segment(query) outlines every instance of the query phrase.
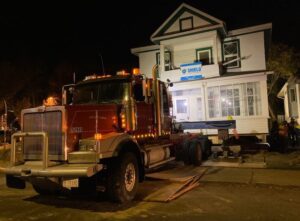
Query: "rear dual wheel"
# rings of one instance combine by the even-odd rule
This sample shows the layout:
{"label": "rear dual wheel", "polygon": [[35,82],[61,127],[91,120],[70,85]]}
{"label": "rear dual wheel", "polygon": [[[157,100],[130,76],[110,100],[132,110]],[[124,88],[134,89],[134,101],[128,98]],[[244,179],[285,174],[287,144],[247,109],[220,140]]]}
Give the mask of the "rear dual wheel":
{"label": "rear dual wheel", "polygon": [[202,162],[202,151],[201,144],[197,141],[192,141],[190,145],[189,151],[190,155],[190,160],[192,164],[196,166],[200,166]]}
{"label": "rear dual wheel", "polygon": [[191,164],[197,166],[201,165],[202,161],[202,150],[200,142],[199,142],[196,140],[188,140],[190,141],[185,141],[183,144],[183,160],[185,165],[189,165]]}

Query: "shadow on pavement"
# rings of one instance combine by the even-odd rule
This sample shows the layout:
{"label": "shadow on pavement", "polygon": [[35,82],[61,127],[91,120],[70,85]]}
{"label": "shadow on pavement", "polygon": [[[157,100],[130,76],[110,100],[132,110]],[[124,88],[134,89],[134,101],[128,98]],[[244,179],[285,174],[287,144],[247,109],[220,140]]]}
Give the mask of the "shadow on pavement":
{"label": "shadow on pavement", "polygon": [[37,195],[23,200],[27,201],[32,202],[39,204],[43,204],[49,206],[53,206],[57,208],[67,208],[83,210],[94,212],[112,212],[123,211],[135,206],[139,202],[135,201],[124,204],[120,204],[109,202],[105,196],[85,195],[58,196],[48,196]]}

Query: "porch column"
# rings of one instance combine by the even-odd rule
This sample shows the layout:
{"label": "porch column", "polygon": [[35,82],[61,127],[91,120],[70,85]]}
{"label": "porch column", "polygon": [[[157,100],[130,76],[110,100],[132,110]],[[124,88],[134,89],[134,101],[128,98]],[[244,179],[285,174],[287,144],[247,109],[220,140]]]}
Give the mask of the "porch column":
{"label": "porch column", "polygon": [[296,84],[296,95],[297,109],[298,116],[297,119],[294,120],[297,120],[297,123],[300,124],[300,89],[299,84]]}
{"label": "porch column", "polygon": [[165,70],[165,52],[164,54],[165,50],[165,46],[161,44],[160,47],[160,65],[159,69],[160,77],[161,75]]}

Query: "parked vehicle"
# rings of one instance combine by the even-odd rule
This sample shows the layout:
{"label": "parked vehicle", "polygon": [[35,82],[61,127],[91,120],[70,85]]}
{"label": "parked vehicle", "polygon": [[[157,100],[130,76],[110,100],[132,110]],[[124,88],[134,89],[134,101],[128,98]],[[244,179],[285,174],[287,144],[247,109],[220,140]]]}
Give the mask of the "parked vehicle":
{"label": "parked vehicle", "polygon": [[135,197],[138,187],[138,183],[143,181],[145,174],[149,169],[163,165],[177,158],[183,159],[186,164],[200,165],[202,159],[208,151],[209,145],[203,145],[203,139],[180,132],[175,133],[172,127],[172,120],[169,109],[171,104],[165,83],[155,78],[151,79],[145,78],[141,75],[121,74],[114,76],[107,75],[103,76],[89,75],[82,81],[76,84],[63,87],[62,105],[51,105],[51,99],[42,106],[23,110],[21,118],[22,126],[21,131],[12,135],[11,166],[3,169],[6,176],[8,187],[17,188],[25,188],[25,181],[30,182],[39,194],[54,194],[66,189],[91,190],[102,189],[107,193],[111,200],[123,203],[131,200]]}

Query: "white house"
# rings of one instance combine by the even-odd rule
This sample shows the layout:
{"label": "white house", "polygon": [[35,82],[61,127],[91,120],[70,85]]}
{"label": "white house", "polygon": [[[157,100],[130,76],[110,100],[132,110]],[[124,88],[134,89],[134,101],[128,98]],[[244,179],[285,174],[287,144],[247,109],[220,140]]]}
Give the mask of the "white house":
{"label": "white house", "polygon": [[298,77],[293,76],[289,78],[289,79],[284,85],[280,91],[277,96],[280,98],[284,99],[284,109],[285,117],[284,115],[285,120],[289,122],[291,118],[294,118],[300,125],[300,78]]}
{"label": "white house", "polygon": [[[159,78],[165,82],[168,78],[174,86],[169,88],[172,94],[173,104],[173,111],[176,121],[199,121],[226,120],[230,115],[236,120],[237,130],[240,134],[268,134],[268,122],[269,114],[268,110],[267,81],[266,58],[271,39],[272,24],[270,23],[235,30],[227,31],[225,22],[214,17],[187,4],[183,3],[180,7],[171,14],[167,19],[151,36],[152,45],[130,49],[132,53],[139,57],[140,71],[148,77],[152,77],[152,69],[155,64],[159,64]],[[216,131],[210,130],[203,133],[216,133]]]}

